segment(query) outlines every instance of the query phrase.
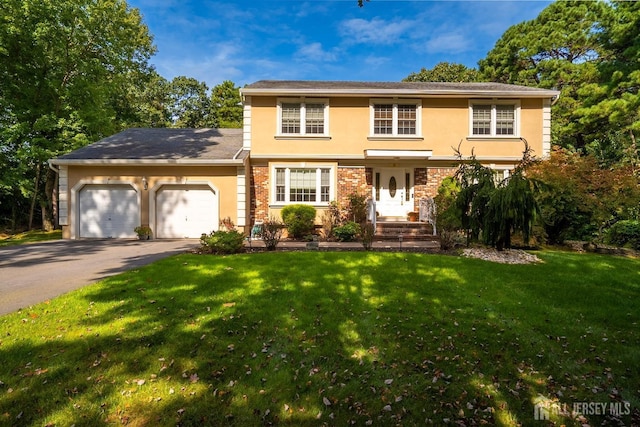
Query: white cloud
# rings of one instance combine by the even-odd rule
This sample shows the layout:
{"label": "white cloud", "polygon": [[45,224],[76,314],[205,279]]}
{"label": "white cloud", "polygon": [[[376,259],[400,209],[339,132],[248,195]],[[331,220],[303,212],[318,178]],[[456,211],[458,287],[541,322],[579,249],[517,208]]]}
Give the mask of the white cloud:
{"label": "white cloud", "polygon": [[321,62],[332,62],[337,60],[337,56],[335,52],[325,51],[323,48],[321,43],[316,42],[310,44],[304,45],[298,49],[295,56],[299,56],[303,59]]}
{"label": "white cloud", "polygon": [[471,50],[474,41],[467,38],[462,34],[458,33],[444,33],[430,39],[426,43],[426,50],[430,53],[453,53],[451,54],[459,53]]}
{"label": "white cloud", "polygon": [[344,38],[346,43],[373,44],[377,44],[388,45],[397,43],[409,33],[416,24],[416,21],[406,20],[386,21],[377,17],[370,20],[360,19],[361,18],[351,19],[341,22],[339,30],[340,35]]}

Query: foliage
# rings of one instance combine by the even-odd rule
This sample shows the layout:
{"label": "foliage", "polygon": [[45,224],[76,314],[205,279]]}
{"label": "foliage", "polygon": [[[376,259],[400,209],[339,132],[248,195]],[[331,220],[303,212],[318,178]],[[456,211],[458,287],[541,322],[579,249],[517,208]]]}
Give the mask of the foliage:
{"label": "foliage", "polygon": [[367,196],[358,194],[357,193],[353,193],[348,196],[348,203],[345,216],[346,216],[347,220],[355,222],[359,224],[365,223],[367,218]]}
{"label": "foliage", "polygon": [[590,155],[584,156],[561,149],[553,150],[550,158],[533,166],[529,171],[529,176],[542,183],[537,198],[541,213],[540,217],[547,239],[551,243],[561,243],[567,239],[591,240],[610,224],[622,219],[636,219],[638,215],[638,208],[640,201],[640,191],[638,180],[634,175],[631,166],[620,166],[613,168],[601,168],[596,158]]}
{"label": "foliage", "polygon": [[169,110],[172,121],[172,126],[178,128],[198,128],[207,127],[208,123],[208,113],[210,101],[208,95],[208,88],[206,83],[198,81],[197,79],[183,76],[178,76],[173,79],[170,84],[170,101]]}
{"label": "foliage", "polygon": [[422,68],[420,72],[410,74],[402,81],[409,82],[477,82],[482,80],[478,70],[464,66],[466,65],[446,62],[441,62],[436,64],[433,69],[428,69]]}
{"label": "foliage", "polygon": [[219,230],[217,231],[213,231],[208,234],[203,234],[200,239],[203,252],[218,254],[234,254],[244,252],[244,241],[245,237],[243,233],[235,230]]}
{"label": "foliage", "polygon": [[282,209],[281,214],[284,223],[290,236],[298,239],[312,233],[314,229],[316,210],[313,206],[301,204],[292,204],[286,206]]}
{"label": "foliage", "polygon": [[458,150],[457,154],[460,160],[460,164],[456,172],[455,177],[458,182],[460,189],[456,197],[454,211],[467,235],[467,243],[481,236],[483,243],[494,247],[499,250],[511,247],[511,237],[514,232],[521,232],[525,243],[527,243],[531,235],[538,208],[535,196],[535,183],[524,173],[534,162],[529,145],[524,140],[525,146],[522,158],[511,173],[509,179],[497,183],[492,170],[478,161],[473,154],[468,160],[464,160]]}
{"label": "foliage", "polygon": [[598,66],[601,60],[607,57],[607,51],[598,39],[602,28],[601,18],[608,12],[608,6],[603,2],[589,2],[564,1],[552,3],[533,20],[520,23],[508,28],[484,60],[479,61],[480,71],[484,79],[499,82],[558,89],[562,92],[553,110],[552,133],[557,143],[565,147],[583,148],[595,128],[588,128],[578,122],[577,109],[583,101],[577,90],[585,84],[598,82],[599,77]]}
{"label": "foliage", "polygon": [[461,213],[457,210],[456,200],[461,188],[455,178],[451,177],[447,177],[441,183],[438,189],[438,193],[435,198],[436,208],[436,225],[440,241],[440,248],[443,250],[449,250],[453,248],[455,244],[455,237],[458,230],[462,229],[461,218]]}
{"label": "foliage", "polygon": [[366,222],[360,225],[360,234],[361,242],[364,248],[364,249],[368,251],[372,249],[374,237],[375,237],[376,228],[374,226],[371,222]]}
{"label": "foliage", "polygon": [[282,237],[283,231],[285,227],[283,223],[279,219],[275,217],[270,217],[262,224],[261,229],[262,227],[261,236],[266,248],[269,251],[275,251]]}
{"label": "foliage", "polygon": [[640,221],[634,220],[621,220],[612,225],[607,232],[607,243],[608,243],[622,247],[629,246],[634,249],[640,250]]}
{"label": "foliage", "polygon": [[[285,252],[216,257],[180,254],[2,317],[0,425],[24,425],[220,425],[443,425],[446,418],[458,425],[532,425],[535,398],[541,395],[557,398],[559,404],[588,401],[630,403],[632,409],[640,406],[638,392],[640,323],[638,280],[640,259],[546,251],[537,254],[545,262],[534,265],[503,265],[459,257],[405,253],[347,252]],[[639,425],[636,415],[587,415],[581,425]],[[559,415],[548,423],[576,425],[572,415]]]}
{"label": "foliage", "polygon": [[323,212],[321,220],[322,220],[322,226],[324,237],[328,239],[333,237],[333,231],[335,227],[339,225],[342,221],[342,216],[340,207],[336,201],[332,201],[329,205],[328,209]]}
{"label": "foliage", "polygon": [[140,225],[142,226],[135,226],[134,231],[137,235],[142,237],[147,236],[151,236],[152,232],[151,228],[149,226],[145,225]]}
{"label": "foliage", "polygon": [[334,235],[338,241],[345,242],[350,242],[356,240],[360,232],[360,225],[353,221],[347,221],[347,222],[335,228],[334,229]]}
{"label": "foliage", "polygon": [[130,87],[124,83],[127,79],[138,81],[152,72],[147,62],[154,51],[151,37],[137,9],[129,8],[123,0],[45,0],[5,0],[0,8],[0,119],[0,155],[3,167],[0,173],[0,207],[18,205],[27,206],[28,226],[32,227],[38,211],[43,211],[43,225],[51,228],[53,221],[55,174],[46,165],[47,160],[120,130],[118,110],[120,104],[113,101],[125,95],[121,90]]}
{"label": "foliage", "polygon": [[209,126],[217,128],[241,128],[243,124],[243,109],[239,89],[232,81],[226,80],[217,85],[211,90],[210,109],[208,123]]}

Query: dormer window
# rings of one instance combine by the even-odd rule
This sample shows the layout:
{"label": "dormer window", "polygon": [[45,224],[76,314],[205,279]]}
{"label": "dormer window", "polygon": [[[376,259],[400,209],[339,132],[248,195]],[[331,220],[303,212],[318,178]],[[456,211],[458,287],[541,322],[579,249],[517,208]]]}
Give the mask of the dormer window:
{"label": "dormer window", "polygon": [[280,99],[278,103],[278,136],[328,136],[328,100],[318,99]]}

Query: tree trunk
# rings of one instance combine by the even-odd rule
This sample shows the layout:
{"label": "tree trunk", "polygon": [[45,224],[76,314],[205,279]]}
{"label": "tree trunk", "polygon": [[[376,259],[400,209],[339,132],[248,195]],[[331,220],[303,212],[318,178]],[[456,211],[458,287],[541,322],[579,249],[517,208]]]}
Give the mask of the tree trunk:
{"label": "tree trunk", "polygon": [[35,211],[36,202],[38,197],[41,168],[41,164],[39,162],[36,168],[36,174],[35,178],[33,196],[31,201],[31,205],[29,215],[28,230],[33,230],[33,223]]}
{"label": "tree trunk", "polygon": [[57,226],[58,222],[58,174],[49,168],[46,173],[45,194],[45,202],[41,204],[42,210],[42,214],[43,230],[48,231],[52,231]]}

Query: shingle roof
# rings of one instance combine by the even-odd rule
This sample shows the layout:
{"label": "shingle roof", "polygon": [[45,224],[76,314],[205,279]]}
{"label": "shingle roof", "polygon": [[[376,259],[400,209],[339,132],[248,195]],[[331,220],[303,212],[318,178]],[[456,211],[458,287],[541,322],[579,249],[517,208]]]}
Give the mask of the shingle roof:
{"label": "shingle roof", "polygon": [[53,163],[67,163],[76,160],[126,161],[141,160],[178,162],[192,160],[203,161],[243,159],[236,156],[242,147],[242,129],[184,129],[162,128],[132,128],[106,138],[57,158]]}
{"label": "shingle roof", "polygon": [[240,90],[246,95],[267,94],[319,93],[348,95],[363,94],[397,94],[419,96],[505,96],[526,96],[549,97],[557,96],[559,92],[550,90],[524,86],[488,82],[470,83],[426,82],[371,82],[349,81],[316,81],[274,80],[261,80],[246,86]]}

